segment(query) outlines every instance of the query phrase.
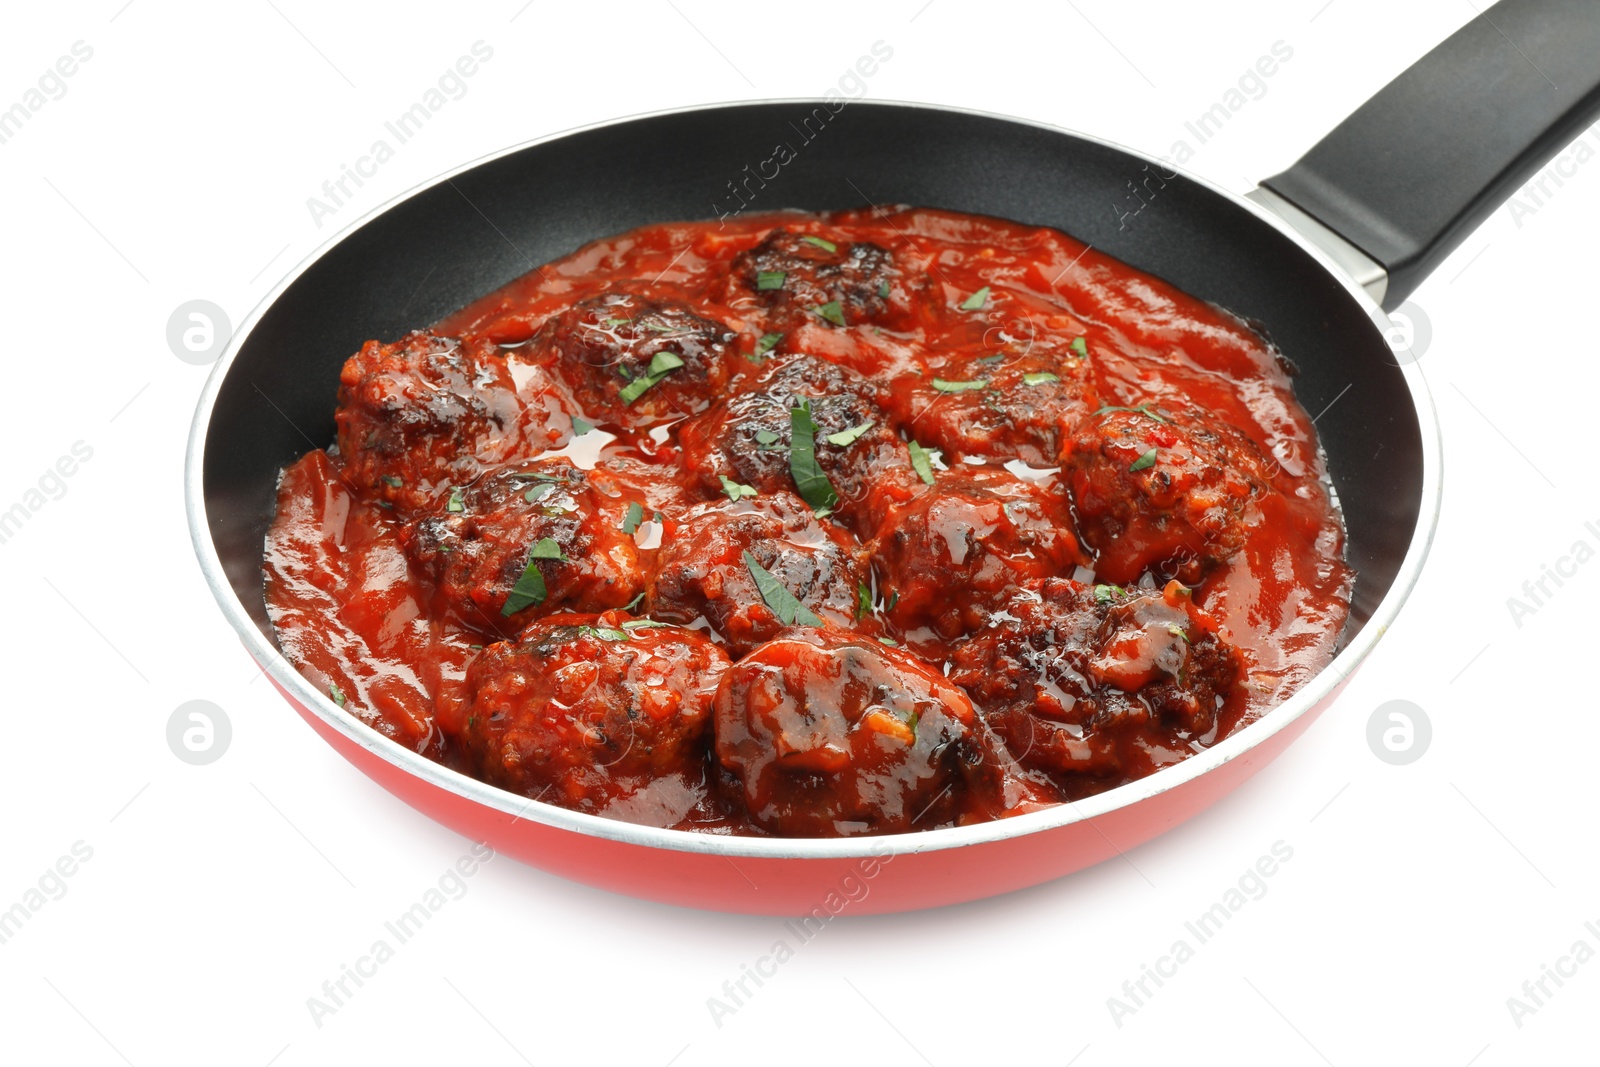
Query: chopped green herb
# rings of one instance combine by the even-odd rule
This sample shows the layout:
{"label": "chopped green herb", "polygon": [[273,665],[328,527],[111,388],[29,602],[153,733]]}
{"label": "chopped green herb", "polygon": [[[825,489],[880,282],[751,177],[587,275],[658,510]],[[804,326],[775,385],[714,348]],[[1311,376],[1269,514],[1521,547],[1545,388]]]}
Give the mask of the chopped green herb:
{"label": "chopped green herb", "polygon": [[551,490],[556,486],[554,482],[544,481],[529,488],[524,494],[524,499],[529,503],[535,502],[547,492]]}
{"label": "chopped green herb", "polygon": [[655,511],[653,515],[653,520],[657,525],[661,525],[663,522],[663,517],[661,511]]}
{"label": "chopped green herb", "polygon": [[719,475],[724,492],[730,500],[736,502],[744,498],[757,496],[757,490],[750,486],[736,482],[724,475]]}
{"label": "chopped green herb", "polygon": [[858,599],[856,617],[858,621],[872,613],[872,596],[870,588],[865,582],[858,582]]}
{"label": "chopped green herb", "polygon": [[890,596],[886,603],[885,608],[886,611],[892,611],[898,602],[899,596],[898,591],[896,590],[891,592]]}
{"label": "chopped green herb", "polygon": [[1128,468],[1130,472],[1137,472],[1151,467],[1156,463],[1157,457],[1157,448],[1151,448],[1134,461]]}
{"label": "chopped green herb", "polygon": [[640,592],[622,609],[631,614],[635,612],[638,606],[642,603],[646,596],[645,592]]}
{"label": "chopped green herb", "polygon": [[811,309],[826,321],[841,327],[847,325],[839,301],[835,300]]}
{"label": "chopped green herb", "polygon": [[659,322],[645,322],[644,327],[652,332],[663,333],[672,333],[676,328]]}
{"label": "chopped green herb", "polygon": [[446,506],[446,510],[450,513],[460,513],[464,511],[464,502],[462,496],[462,491],[460,487],[452,487],[451,493]]}
{"label": "chopped green herb", "polygon": [[594,425],[581,417],[574,417],[572,420],[572,427],[574,436],[582,436],[594,430]]}
{"label": "chopped green herb", "polygon": [[933,378],[932,383],[934,388],[938,391],[945,393],[954,393],[968,391],[985,389],[989,384],[987,379],[978,379],[967,381],[951,381],[938,378]]}
{"label": "chopped green herb", "polygon": [[930,485],[934,484],[934,475],[931,460],[931,450],[926,449],[913,439],[908,444],[914,468],[916,472],[925,483]]}
{"label": "chopped green herb", "polygon": [[644,517],[643,507],[635,500],[629,503],[624,519],[619,528],[623,532],[630,535],[635,534]]}
{"label": "chopped green herb", "polygon": [[878,296],[884,299],[888,299],[891,294],[891,289],[889,280],[885,279],[880,282],[878,290]]}
{"label": "chopped green herb", "polygon": [[630,404],[670,373],[684,366],[681,356],[669,350],[663,350],[656,353],[650,363],[646,375],[636,378],[626,384],[620,391],[619,395],[625,403]]}
{"label": "chopped green herb", "polygon": [[803,500],[818,512],[830,510],[838,504],[838,495],[818,463],[815,454],[815,436],[817,427],[811,416],[810,402],[806,401],[791,409],[790,470],[798,492]]}
{"label": "chopped green herb", "polygon": [[578,629],[580,634],[595,637],[602,640],[616,642],[630,640],[630,634],[624,630],[606,627],[596,627],[582,624]]}
{"label": "chopped green herb", "polygon": [[974,293],[959,305],[960,309],[970,311],[983,309],[987,304],[990,293],[990,286],[986,285]]}
{"label": "chopped green herb", "polygon": [[347,696],[337,684],[330,684],[328,693],[330,697],[338,707],[343,708],[347,705]]}
{"label": "chopped green herb", "polygon": [[1081,335],[1073,340],[1070,347],[1079,357],[1086,358],[1088,353],[1086,338]]}
{"label": "chopped green herb", "polygon": [[1173,624],[1168,627],[1169,633],[1182,639],[1185,643],[1189,643],[1190,639],[1185,629],[1181,625]]}
{"label": "chopped green herb", "polygon": [[837,245],[833,242],[820,237],[809,235],[800,238],[804,241],[831,253],[837,252]]}
{"label": "chopped green herb", "polygon": [[777,579],[759,564],[749,551],[743,551],[742,558],[763,600],[785,626],[800,625],[822,627],[823,621],[800,601]]}
{"label": "chopped green herb", "polygon": [[1095,584],[1094,589],[1094,595],[1097,603],[1108,603],[1116,597],[1125,595],[1126,591],[1122,586],[1106,584]]}
{"label": "chopped green herb", "polygon": [[1051,372],[1032,372],[1024,374],[1023,381],[1026,386],[1036,386],[1052,382],[1060,381],[1059,376]]}
{"label": "chopped green herb", "polygon": [[1113,405],[1103,405],[1092,414],[1098,416],[1113,412],[1123,412],[1141,414],[1159,423],[1168,423],[1167,419],[1151,410],[1148,403],[1132,407],[1128,407]]}
{"label": "chopped green herb", "polygon": [[542,560],[562,561],[566,559],[559,545],[553,539],[543,538],[532,547],[525,570],[512,589],[501,611],[502,617],[509,617],[524,608],[542,603],[548,593],[538,562]]}
{"label": "chopped green herb", "polygon": [[831,444],[840,447],[846,447],[858,439],[875,425],[875,420],[869,419],[859,424],[839,432],[827,435],[825,439]]}
{"label": "chopped green herb", "polygon": [[920,714],[916,711],[911,709],[906,720],[906,724],[910,730],[914,733],[920,720]]}
{"label": "chopped green herb", "polygon": [[627,324],[633,320],[626,318],[618,318],[615,317],[606,319],[604,324],[611,329],[617,326]]}
{"label": "chopped green herb", "polygon": [[759,445],[771,445],[781,440],[780,435],[770,430],[764,429],[759,429],[754,436]]}
{"label": "chopped green herb", "polygon": [[561,561],[568,561],[562,549],[554,539],[546,537],[536,542],[530,553],[530,559],[537,559]]}
{"label": "chopped green herb", "polygon": [[386,475],[381,480],[392,488],[401,488],[404,484],[403,479],[394,475]]}
{"label": "chopped green herb", "polygon": [[787,272],[781,271],[760,271],[757,278],[757,290],[762,291],[777,290],[783,287]]}
{"label": "chopped green herb", "polygon": [[758,357],[764,356],[780,343],[784,336],[781,332],[764,334],[758,341],[755,347],[754,354]]}
{"label": "chopped green herb", "polygon": [[899,643],[891,638],[881,636],[876,639],[881,643],[889,647],[899,647]]}
{"label": "chopped green herb", "polygon": [[631,633],[636,630],[667,627],[671,624],[648,619],[639,619],[622,623],[623,628]]}

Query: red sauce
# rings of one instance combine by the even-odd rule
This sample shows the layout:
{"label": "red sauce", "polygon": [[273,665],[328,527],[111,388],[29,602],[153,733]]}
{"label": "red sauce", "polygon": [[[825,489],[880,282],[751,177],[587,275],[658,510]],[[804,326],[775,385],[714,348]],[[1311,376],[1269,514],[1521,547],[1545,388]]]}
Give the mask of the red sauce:
{"label": "red sauce", "polygon": [[524,796],[618,819],[707,832],[815,836],[904,832],[992,819],[1099,792],[1181,760],[1261,716],[1329,662],[1347,614],[1351,577],[1314,430],[1273,347],[1236,318],[1051,230],[921,208],[654,225],[591,244],[394,343],[368,342],[343,368],[336,443],[285,470],[265,554],[266,602],[285,655],[364,723],[418,752]]}

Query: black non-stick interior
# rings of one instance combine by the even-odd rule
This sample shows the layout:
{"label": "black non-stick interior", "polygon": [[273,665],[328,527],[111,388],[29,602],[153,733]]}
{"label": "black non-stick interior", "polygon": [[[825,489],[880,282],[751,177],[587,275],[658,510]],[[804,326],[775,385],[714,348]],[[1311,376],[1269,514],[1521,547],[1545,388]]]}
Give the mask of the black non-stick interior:
{"label": "black non-stick interior", "polygon": [[1410,393],[1382,335],[1347,291],[1296,245],[1232,200],[1181,177],[1153,180],[1144,160],[1091,140],[1004,119],[912,106],[860,102],[838,112],[799,103],[737,105],[630,120],[519,150],[417,194],[362,225],[302,272],[248,335],[220,387],[206,442],[203,473],[206,514],[219,556],[240,599],[270,637],[262,600],[261,557],[279,470],[308,450],[332,443],[338,373],[345,358],[368,338],[392,339],[583,243],[646,223],[714,217],[739,206],[731,191],[785,143],[795,155],[757,194],[749,209],[839,209],[884,202],[940,207],[1059,228],[1133,265],[1258,323],[1300,370],[1294,384],[1301,403],[1314,414],[1338,398],[1317,423],[1348,524],[1348,557],[1357,574],[1351,625],[1362,625],[1388,590],[1410,544],[1421,510],[1422,439]]}

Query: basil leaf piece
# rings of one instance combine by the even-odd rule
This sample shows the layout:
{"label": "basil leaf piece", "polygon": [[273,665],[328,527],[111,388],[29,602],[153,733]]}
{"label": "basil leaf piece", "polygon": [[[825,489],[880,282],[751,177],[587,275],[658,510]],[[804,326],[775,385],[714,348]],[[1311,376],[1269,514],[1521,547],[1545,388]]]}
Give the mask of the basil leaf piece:
{"label": "basil leaf piece", "polygon": [[973,311],[983,309],[986,305],[990,296],[991,287],[986,285],[974,293],[959,305],[960,310]]}
{"label": "basil leaf piece", "polygon": [[551,538],[545,537],[536,542],[530,553],[530,559],[542,560],[568,561],[558,542]]}
{"label": "basil leaf piece", "polygon": [[770,430],[764,429],[758,429],[755,435],[755,440],[761,445],[771,445],[781,440],[780,435]]}
{"label": "basil leaf piece", "polygon": [[878,290],[878,296],[883,299],[888,299],[891,294],[891,289],[889,280],[885,279],[880,282]]}
{"label": "basil leaf piece", "polygon": [[556,483],[549,481],[542,481],[528,489],[524,494],[525,501],[529,503],[534,503],[547,492],[555,488]]}
{"label": "basil leaf piece", "polygon": [[1116,597],[1125,595],[1126,590],[1121,586],[1106,584],[1098,584],[1093,587],[1096,603],[1108,603]]}
{"label": "basil leaf piece", "polygon": [[936,390],[945,393],[954,393],[968,391],[985,389],[989,384],[987,379],[978,379],[967,381],[951,381],[938,378],[934,378],[931,383]]}
{"label": "basil leaf piece", "polygon": [[802,499],[816,511],[832,510],[840,500],[837,493],[818,463],[815,454],[815,436],[817,427],[811,416],[810,402],[806,401],[791,409],[790,470],[798,492]]}
{"label": "basil leaf piece", "polygon": [[594,430],[594,425],[581,417],[574,417],[572,420],[572,428],[574,436],[582,436]]}
{"label": "basil leaf piece", "polygon": [[859,424],[840,432],[827,435],[825,439],[831,444],[840,447],[846,447],[858,439],[875,425],[875,419],[869,419]]}
{"label": "basil leaf piece", "polygon": [[826,321],[838,326],[845,326],[846,324],[839,301],[835,300],[811,309]]}
{"label": "basil leaf piece", "polygon": [[1157,460],[1157,448],[1151,448],[1134,461],[1128,468],[1130,472],[1137,472],[1154,466]]}
{"label": "basil leaf piece", "polygon": [[764,602],[785,626],[802,625],[819,627],[824,625],[823,620],[803,604],[780,582],[757,562],[747,549],[742,554],[742,558]]}
{"label": "basil leaf piece", "polygon": [[1073,340],[1070,347],[1078,356],[1086,358],[1088,354],[1087,346],[1085,337],[1079,336]]}
{"label": "basil leaf piece", "polygon": [[392,475],[385,475],[381,480],[387,485],[392,488],[401,488],[404,484],[403,479],[398,476]]}
{"label": "basil leaf piece", "polygon": [[806,235],[801,238],[804,241],[831,253],[837,252],[837,245],[833,242],[820,237],[810,235]]}
{"label": "basil leaf piece", "polygon": [[719,475],[724,493],[728,496],[730,500],[736,502],[744,498],[757,496],[757,490],[750,486],[736,482],[724,475]]}
{"label": "basil leaf piece", "polygon": [[1052,382],[1056,382],[1060,380],[1059,376],[1051,372],[1030,372],[1023,375],[1023,381],[1026,386],[1036,386]]}
{"label": "basil leaf piece", "polygon": [[464,510],[464,503],[462,495],[462,491],[460,487],[452,487],[451,493],[446,506],[447,513],[462,513]]}
{"label": "basil leaf piece", "polygon": [[908,444],[913,466],[916,472],[925,483],[929,485],[934,484],[934,475],[931,460],[931,450],[926,449],[913,439]]}
{"label": "basil leaf piece", "polygon": [[635,612],[637,608],[644,600],[646,595],[642,590],[622,609],[626,612],[631,614]]}
{"label": "basil leaf piece", "polygon": [[1167,419],[1150,410],[1150,405],[1146,403],[1135,407],[1129,407],[1113,405],[1104,405],[1091,414],[1098,416],[1113,412],[1123,412],[1141,414],[1159,423],[1168,423]]}
{"label": "basil leaf piece", "polygon": [[525,570],[513,587],[501,611],[502,617],[509,617],[524,608],[542,603],[547,595],[547,590],[542,574],[539,570],[537,559],[530,558]]}
{"label": "basil leaf piece", "polygon": [[347,703],[347,696],[337,684],[330,684],[329,689],[329,696],[339,708],[344,708]]}
{"label": "basil leaf piece", "polygon": [[767,291],[781,289],[786,278],[786,271],[760,271],[757,277],[757,291]]}
{"label": "basil leaf piece", "polygon": [[754,352],[755,356],[760,357],[767,354],[783,340],[784,334],[780,332],[763,334],[757,343]]}
{"label": "basil leaf piece", "polygon": [[663,350],[656,353],[650,363],[646,374],[629,382],[620,390],[619,395],[625,403],[630,404],[669,374],[685,365],[682,359],[675,351]]}
{"label": "basil leaf piece", "polygon": [[644,512],[641,505],[636,501],[629,503],[624,519],[619,528],[623,532],[630,535],[634,535],[644,518]]}
{"label": "basil leaf piece", "polygon": [[858,621],[872,613],[873,608],[871,590],[865,582],[858,582],[858,597],[856,617]]}

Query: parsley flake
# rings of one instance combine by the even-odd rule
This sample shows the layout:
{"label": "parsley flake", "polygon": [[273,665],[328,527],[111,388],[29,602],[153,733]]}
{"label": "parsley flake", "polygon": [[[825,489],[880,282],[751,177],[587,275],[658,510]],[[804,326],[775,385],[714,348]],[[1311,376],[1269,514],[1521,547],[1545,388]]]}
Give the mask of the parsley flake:
{"label": "parsley flake", "polygon": [[806,235],[801,238],[804,242],[809,243],[830,253],[837,253],[837,245],[833,242],[820,237],[810,235]]}
{"label": "parsley flake", "polygon": [[875,419],[869,419],[857,425],[845,430],[827,435],[825,439],[831,444],[840,447],[846,447],[858,439],[875,425]]}
{"label": "parsley flake", "polygon": [[766,291],[782,289],[786,278],[786,271],[760,271],[757,277],[757,291]]}
{"label": "parsley flake", "polygon": [[824,625],[822,620],[799,600],[776,578],[758,563],[747,549],[742,554],[742,558],[764,602],[785,626],[802,625],[819,627]]}
{"label": "parsley flake", "polygon": [[719,475],[724,493],[728,496],[730,500],[736,502],[744,498],[757,496],[757,490],[750,486],[736,482],[724,475]]}
{"label": "parsley flake", "polygon": [[635,501],[629,503],[625,516],[619,528],[625,534],[634,535],[644,518],[644,513],[642,505]]}
{"label": "parsley flake", "polygon": [[1128,468],[1130,472],[1137,472],[1154,466],[1157,460],[1157,448],[1151,448],[1135,460]]}
{"label": "parsley flake", "polygon": [[780,343],[784,336],[782,332],[766,333],[759,339],[755,347],[754,356],[759,357],[764,356]]}
{"label": "parsley flake", "polygon": [[841,327],[847,325],[839,301],[835,300],[819,306],[812,308],[815,313],[828,322]]}
{"label": "parsley flake", "polygon": [[988,301],[991,289],[986,285],[971,295],[959,305],[959,309],[969,311],[980,310],[984,308]]}

